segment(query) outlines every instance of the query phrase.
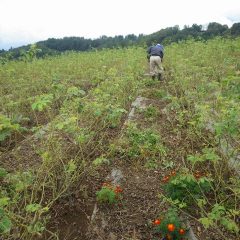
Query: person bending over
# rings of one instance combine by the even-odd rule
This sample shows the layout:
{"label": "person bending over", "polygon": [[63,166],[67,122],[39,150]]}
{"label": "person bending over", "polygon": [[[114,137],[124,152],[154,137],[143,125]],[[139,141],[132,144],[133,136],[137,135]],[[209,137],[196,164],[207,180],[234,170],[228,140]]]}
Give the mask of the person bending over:
{"label": "person bending over", "polygon": [[154,78],[157,77],[159,81],[160,80],[162,79],[163,70],[162,63],[164,52],[164,47],[160,44],[159,43],[154,46],[149,47],[147,51],[147,56],[149,60],[150,68],[150,74],[152,77],[152,79],[156,79]]}

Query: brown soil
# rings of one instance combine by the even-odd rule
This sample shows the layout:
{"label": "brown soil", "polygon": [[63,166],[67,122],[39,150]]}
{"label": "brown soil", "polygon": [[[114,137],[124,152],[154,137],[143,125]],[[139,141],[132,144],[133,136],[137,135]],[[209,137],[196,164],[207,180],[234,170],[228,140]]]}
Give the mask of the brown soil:
{"label": "brown soil", "polygon": [[8,170],[9,171],[24,170],[39,166],[40,163],[41,165],[41,159],[37,153],[36,152],[36,147],[38,144],[38,140],[33,136],[31,136],[22,141],[16,146],[12,149],[8,151],[0,153],[0,160],[1,166]]}
{"label": "brown soil", "polygon": [[[48,227],[48,231],[49,230],[55,233],[58,233],[59,239],[70,240],[81,239],[85,239],[86,231],[89,225],[90,221],[90,217],[93,211],[94,204],[89,201],[87,203],[82,201],[81,199],[75,199],[71,200],[69,199],[67,200],[63,200],[54,206],[52,211],[51,222]],[[50,236],[49,235],[45,235],[46,239]]]}

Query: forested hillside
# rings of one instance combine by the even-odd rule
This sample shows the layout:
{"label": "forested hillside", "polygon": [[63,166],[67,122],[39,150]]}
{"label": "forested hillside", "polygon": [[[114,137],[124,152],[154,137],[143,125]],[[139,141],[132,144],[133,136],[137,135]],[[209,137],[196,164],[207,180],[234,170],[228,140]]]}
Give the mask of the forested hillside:
{"label": "forested hillside", "polygon": [[[55,55],[65,51],[89,51],[98,49],[111,48],[120,48],[127,47],[135,45],[142,46],[149,46],[154,43],[158,42],[166,45],[184,40],[191,38],[198,40],[207,40],[217,36],[226,37],[235,37],[240,36],[240,23],[234,23],[230,29],[227,25],[222,25],[216,22],[212,22],[205,28],[201,25],[194,24],[191,26],[186,26],[180,31],[179,26],[169,27],[161,30],[155,33],[149,35],[145,35],[141,34],[137,36],[133,34],[130,34],[126,36],[121,35],[113,37],[102,36],[96,39],[86,39],[83,37],[65,37],[61,39],[50,38],[44,41],[37,42],[36,44],[37,48],[42,50],[37,52],[37,57],[42,57],[48,55]],[[11,51],[0,51],[0,61],[5,62],[6,60],[17,59],[24,59],[25,52],[30,50],[30,45],[29,45],[9,50]]]}

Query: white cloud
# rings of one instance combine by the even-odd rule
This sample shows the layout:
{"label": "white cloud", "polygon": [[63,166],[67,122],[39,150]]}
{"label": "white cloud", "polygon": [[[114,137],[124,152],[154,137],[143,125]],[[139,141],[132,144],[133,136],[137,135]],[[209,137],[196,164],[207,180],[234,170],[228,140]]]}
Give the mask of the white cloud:
{"label": "white cloud", "polygon": [[96,38],[102,35],[112,36],[117,35],[124,35],[132,33],[137,34],[143,33],[148,34],[159,30],[163,28],[179,25],[181,27],[195,23],[200,24],[206,24],[213,21],[230,25],[234,22],[240,21],[240,0],[234,0],[223,1],[215,0],[184,0],[180,1],[176,0],[169,0],[165,1],[157,0],[143,0],[139,1],[133,0],[53,0],[0,0],[0,7],[1,11],[0,20],[0,49],[7,44],[15,44],[29,43],[46,39],[50,37],[81,36],[88,38]]}

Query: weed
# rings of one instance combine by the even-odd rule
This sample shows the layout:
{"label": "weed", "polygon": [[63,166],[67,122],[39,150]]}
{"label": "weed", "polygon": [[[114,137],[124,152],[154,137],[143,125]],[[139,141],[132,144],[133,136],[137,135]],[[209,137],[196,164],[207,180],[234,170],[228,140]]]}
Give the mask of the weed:
{"label": "weed", "polygon": [[[218,223],[223,226],[229,231],[238,234],[240,230],[238,224],[237,226],[236,222],[231,219],[231,211],[227,210],[226,209],[223,205],[215,204],[211,210],[207,215],[206,217],[203,217],[198,220],[203,224],[204,228],[215,227]],[[240,211],[237,211],[233,214],[240,214]]]}
{"label": "weed", "polygon": [[128,156],[133,158],[140,157],[150,158],[154,156],[157,157],[163,158],[166,154],[166,148],[161,142],[159,134],[150,129],[146,129],[142,131],[138,129],[136,125],[133,124],[128,126],[127,132],[126,134],[128,138],[129,144],[127,152]]}
{"label": "weed", "polygon": [[149,169],[155,169],[159,168],[159,164],[158,164],[156,159],[149,159],[145,164],[144,166]]}
{"label": "weed", "polygon": [[53,100],[53,94],[45,94],[35,97],[35,101],[32,105],[32,109],[37,111],[41,111],[40,112],[49,107]]}
{"label": "weed", "polygon": [[9,118],[1,114],[0,115],[0,142],[1,142],[7,139],[7,137],[10,137],[12,133],[17,132],[25,131],[27,129],[20,126],[20,124],[16,123],[15,123]]}
{"label": "weed", "polygon": [[122,199],[122,194],[123,190],[119,185],[115,186],[112,185],[107,183],[104,183],[101,189],[96,193],[97,197],[97,201],[99,201],[101,203],[115,204],[116,203]]}
{"label": "weed", "polygon": [[150,118],[153,119],[157,117],[159,113],[158,109],[156,107],[152,106],[148,106],[144,111],[144,115],[146,118]]}
{"label": "weed", "polygon": [[163,180],[166,184],[164,185],[164,189],[165,191],[167,196],[173,200],[177,200],[181,202],[187,203],[189,205],[193,204],[195,199],[201,198],[201,196],[205,193],[209,192],[211,189],[211,184],[212,180],[206,177],[197,175],[193,175],[188,173],[185,173],[181,174],[179,173],[174,176],[166,176]]}

